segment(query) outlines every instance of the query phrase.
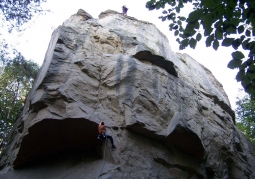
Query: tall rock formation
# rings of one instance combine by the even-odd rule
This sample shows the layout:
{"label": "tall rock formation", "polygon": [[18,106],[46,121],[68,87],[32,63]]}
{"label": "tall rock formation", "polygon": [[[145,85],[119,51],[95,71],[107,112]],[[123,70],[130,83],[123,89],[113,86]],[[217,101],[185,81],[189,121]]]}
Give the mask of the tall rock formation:
{"label": "tall rock formation", "polygon": [[[76,178],[91,179],[95,178],[150,179],[200,178],[217,179],[227,178],[236,179],[250,179],[255,178],[255,148],[243,134],[235,127],[235,116],[223,87],[215,78],[209,70],[187,55],[172,52],[167,39],[153,24],[143,21],[109,10],[101,13],[98,20],[93,18],[83,10],[79,10],[77,14],[73,15],[54,31],[42,66],[32,89],[27,99],[24,109],[16,123],[1,158],[1,171],[0,178]],[[97,139],[97,125],[103,119],[107,127],[107,134],[113,136],[117,148],[114,152],[109,150],[110,145],[109,141],[99,147]]]}

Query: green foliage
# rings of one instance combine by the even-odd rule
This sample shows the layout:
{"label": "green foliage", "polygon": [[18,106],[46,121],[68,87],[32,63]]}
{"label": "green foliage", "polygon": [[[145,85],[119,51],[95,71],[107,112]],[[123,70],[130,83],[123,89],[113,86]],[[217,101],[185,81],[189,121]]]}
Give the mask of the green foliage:
{"label": "green foliage", "polygon": [[248,95],[243,96],[245,97],[239,98],[238,98],[236,103],[237,107],[237,108],[235,111],[237,115],[237,126],[251,141],[255,146],[255,101],[251,99]]}
{"label": "green foliage", "polygon": [[[9,57],[11,51],[8,43],[4,39],[0,38],[0,147],[1,149],[6,142],[6,137],[9,133],[24,104],[25,99],[28,92],[32,86],[33,81],[37,72],[39,68],[38,65],[30,61],[26,61],[21,54],[16,52],[16,50],[12,50],[15,56],[14,60],[10,60]],[[11,32],[15,28],[20,31],[25,29],[21,26],[30,21],[35,14],[43,14],[48,11],[41,8],[41,3],[47,1],[45,0],[2,0],[0,2],[1,27],[8,27],[8,31]]]}
{"label": "green foliage", "polygon": [[11,31],[14,27],[18,29],[19,30],[21,30],[21,26],[31,20],[31,19],[36,13],[39,14],[41,14],[47,12],[40,7],[40,6],[42,2],[46,2],[46,0],[1,0],[0,3],[0,9],[2,17],[2,24],[5,22],[9,22],[9,31]]}
{"label": "green foliage", "polygon": [[5,139],[8,134],[12,128],[13,124],[21,111],[25,101],[27,95],[32,86],[34,80],[39,69],[38,65],[35,63],[30,61],[26,61],[23,56],[18,52],[13,60],[8,60],[2,63],[1,67],[0,80],[0,143],[2,147],[6,143]]}
{"label": "green foliage", "polygon": [[[255,42],[254,38],[255,34],[255,0],[174,0],[150,0],[146,3],[146,7],[150,10],[158,9],[162,8],[165,9],[163,15],[158,18],[170,21],[169,30],[171,31],[175,31],[175,35],[179,44],[179,49],[182,50],[189,46],[192,48],[196,48],[196,43],[202,39],[201,31],[204,31],[203,35],[205,38],[206,47],[213,47],[216,51],[220,46],[231,47],[236,51],[232,55],[233,59],[229,62],[228,67],[232,69],[236,68],[240,69],[236,77],[237,81],[240,81],[245,91],[253,97],[255,97],[255,70],[253,70],[255,55]],[[187,17],[179,16],[180,12],[184,6],[192,3],[193,10]],[[240,48],[249,51],[248,57],[245,57],[242,52],[236,50]]]}

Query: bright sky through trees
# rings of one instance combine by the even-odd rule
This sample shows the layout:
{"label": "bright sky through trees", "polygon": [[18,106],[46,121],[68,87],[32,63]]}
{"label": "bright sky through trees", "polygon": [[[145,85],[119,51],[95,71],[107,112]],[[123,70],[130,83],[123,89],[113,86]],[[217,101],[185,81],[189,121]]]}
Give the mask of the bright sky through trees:
{"label": "bright sky through trees", "polygon": [[[0,32],[4,36],[8,43],[12,44],[24,55],[26,59],[30,59],[36,61],[40,66],[43,62],[45,53],[46,53],[53,30],[63,23],[67,19],[78,11],[78,9],[83,9],[95,18],[103,11],[109,9],[121,12],[121,6],[126,5],[129,9],[127,14],[140,20],[144,20],[155,24],[157,28],[167,36],[171,47],[174,52],[179,52],[179,48],[179,44],[175,40],[174,32],[170,32],[168,27],[169,23],[163,22],[158,18],[161,14],[163,10],[153,11],[148,11],[145,7],[147,0],[52,0],[49,0],[41,6],[46,9],[50,9],[52,12],[46,15],[37,17],[34,21],[28,24],[28,28],[22,35],[15,33],[9,36],[7,32]],[[237,70],[232,70],[226,67],[231,58],[232,48],[221,47],[216,51],[211,48],[206,48],[204,41],[202,38],[202,42],[197,44],[197,46],[195,50],[188,48],[180,52],[189,54],[192,57],[197,61],[209,69],[221,84],[229,97],[232,108],[235,108],[236,97],[238,94],[238,88],[242,88],[240,84],[236,82],[235,77],[237,73]],[[189,9],[184,13],[188,13]]]}

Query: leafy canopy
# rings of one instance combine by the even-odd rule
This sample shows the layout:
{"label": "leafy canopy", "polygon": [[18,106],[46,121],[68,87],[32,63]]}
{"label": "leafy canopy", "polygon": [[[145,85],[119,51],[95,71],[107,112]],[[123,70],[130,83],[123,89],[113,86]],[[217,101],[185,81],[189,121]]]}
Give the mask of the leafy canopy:
{"label": "leafy canopy", "polygon": [[236,103],[237,107],[235,111],[237,115],[237,126],[251,141],[255,146],[255,101],[250,99],[251,98],[247,95],[243,96],[245,97],[239,98],[238,98]]}
{"label": "leafy canopy", "polygon": [[23,56],[18,52],[13,60],[1,61],[0,70],[0,142],[0,146],[4,146],[6,137],[9,133],[16,119],[21,111],[25,101],[27,95],[32,86],[34,80],[39,69],[39,67],[36,63],[29,61],[25,60]]}
{"label": "leafy canopy", "polygon": [[46,0],[1,0],[0,3],[0,12],[2,24],[5,22],[9,22],[9,31],[10,31],[14,28],[18,29],[16,30],[21,30],[21,26],[26,23],[30,21],[32,17],[36,14],[41,14],[47,12],[41,8],[41,4],[42,2],[46,2]]}
{"label": "leafy canopy", "polygon": [[[31,61],[25,60],[23,56],[15,50],[13,50],[15,58],[11,60],[9,59],[11,49],[9,44],[0,35],[0,150],[6,142],[6,137],[10,132],[15,121],[21,111],[25,101],[27,95],[32,86],[33,81],[36,75],[39,68],[37,64]],[[7,26],[10,33],[14,28],[18,31],[21,31],[25,29],[23,25],[30,21],[35,14],[43,14],[48,11],[41,8],[41,3],[47,0],[0,0],[0,16],[1,24],[0,28],[4,29]]]}
{"label": "leafy canopy", "polygon": [[[239,70],[236,76],[236,80],[241,83],[245,91],[255,97],[255,67],[254,63],[255,49],[255,42],[254,38],[255,34],[255,0],[151,0],[146,3],[146,7],[150,10],[159,9],[164,9],[162,13],[163,15],[159,17],[163,21],[168,20],[170,21],[169,30],[174,31],[174,35],[177,36],[177,40],[180,50],[184,49],[189,46],[194,49],[203,36],[206,38],[206,47],[212,47],[216,50],[221,46],[229,47],[230,45],[235,50],[232,54],[232,60],[227,64],[230,69],[238,68]],[[184,6],[189,4],[193,5],[193,11],[189,13],[188,17],[180,16],[180,13]],[[248,57],[245,57],[243,53],[239,50],[241,48],[249,52]]]}

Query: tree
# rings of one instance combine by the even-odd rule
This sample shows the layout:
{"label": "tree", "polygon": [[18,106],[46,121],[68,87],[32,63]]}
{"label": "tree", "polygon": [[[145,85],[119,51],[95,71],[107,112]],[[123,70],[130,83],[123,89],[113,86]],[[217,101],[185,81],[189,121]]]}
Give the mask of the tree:
{"label": "tree", "polygon": [[[9,133],[12,128],[13,124],[21,111],[25,101],[26,96],[32,86],[33,81],[36,75],[39,68],[37,64],[31,61],[25,60],[23,56],[15,50],[12,50],[15,57],[13,60],[10,60],[10,55],[11,51],[10,45],[2,38],[0,38],[0,150],[6,142],[6,137]],[[8,27],[8,31],[11,32],[14,28],[18,31],[21,31],[25,29],[23,25],[30,21],[35,14],[44,14],[49,10],[43,10],[41,7],[41,3],[47,0],[0,0],[0,10],[1,28]]]}
{"label": "tree", "polygon": [[18,52],[16,56],[13,60],[6,61],[1,67],[3,69],[0,74],[0,143],[2,147],[6,143],[5,139],[11,130],[16,119],[19,115],[21,111],[25,101],[27,95],[32,86],[34,80],[39,69],[39,67],[36,63],[29,61],[25,60],[23,56]]}
{"label": "tree", "polygon": [[[211,46],[216,50],[221,46],[229,47],[230,45],[235,50],[232,54],[232,60],[227,64],[230,69],[238,68],[239,70],[236,76],[236,80],[241,83],[245,91],[254,98],[255,96],[255,67],[254,63],[255,57],[255,42],[254,38],[255,34],[255,0],[150,0],[146,3],[146,7],[150,10],[159,9],[165,9],[162,13],[163,15],[159,17],[163,21],[170,20],[169,30],[174,31],[174,35],[177,36],[177,40],[180,50],[184,49],[189,46],[195,49],[197,43],[201,40],[203,35],[206,39],[205,43],[207,48]],[[183,8],[190,4],[193,6],[193,11],[189,13],[188,17],[180,16],[180,13]],[[248,57],[245,57],[243,53],[239,49],[250,51]],[[185,23],[187,27],[184,27]]]}
{"label": "tree", "polygon": [[248,95],[245,95],[245,96],[241,98],[237,98],[237,102],[236,103],[237,107],[235,111],[237,115],[237,126],[251,141],[255,146],[255,101],[251,99]]}
{"label": "tree", "polygon": [[9,22],[9,31],[10,31],[14,28],[18,29],[16,30],[21,30],[21,26],[31,20],[32,17],[37,13],[41,14],[46,12],[46,10],[43,10],[40,5],[41,5],[42,2],[46,2],[46,0],[1,0],[0,2],[1,20],[2,20],[1,24],[4,24],[4,22]]}

